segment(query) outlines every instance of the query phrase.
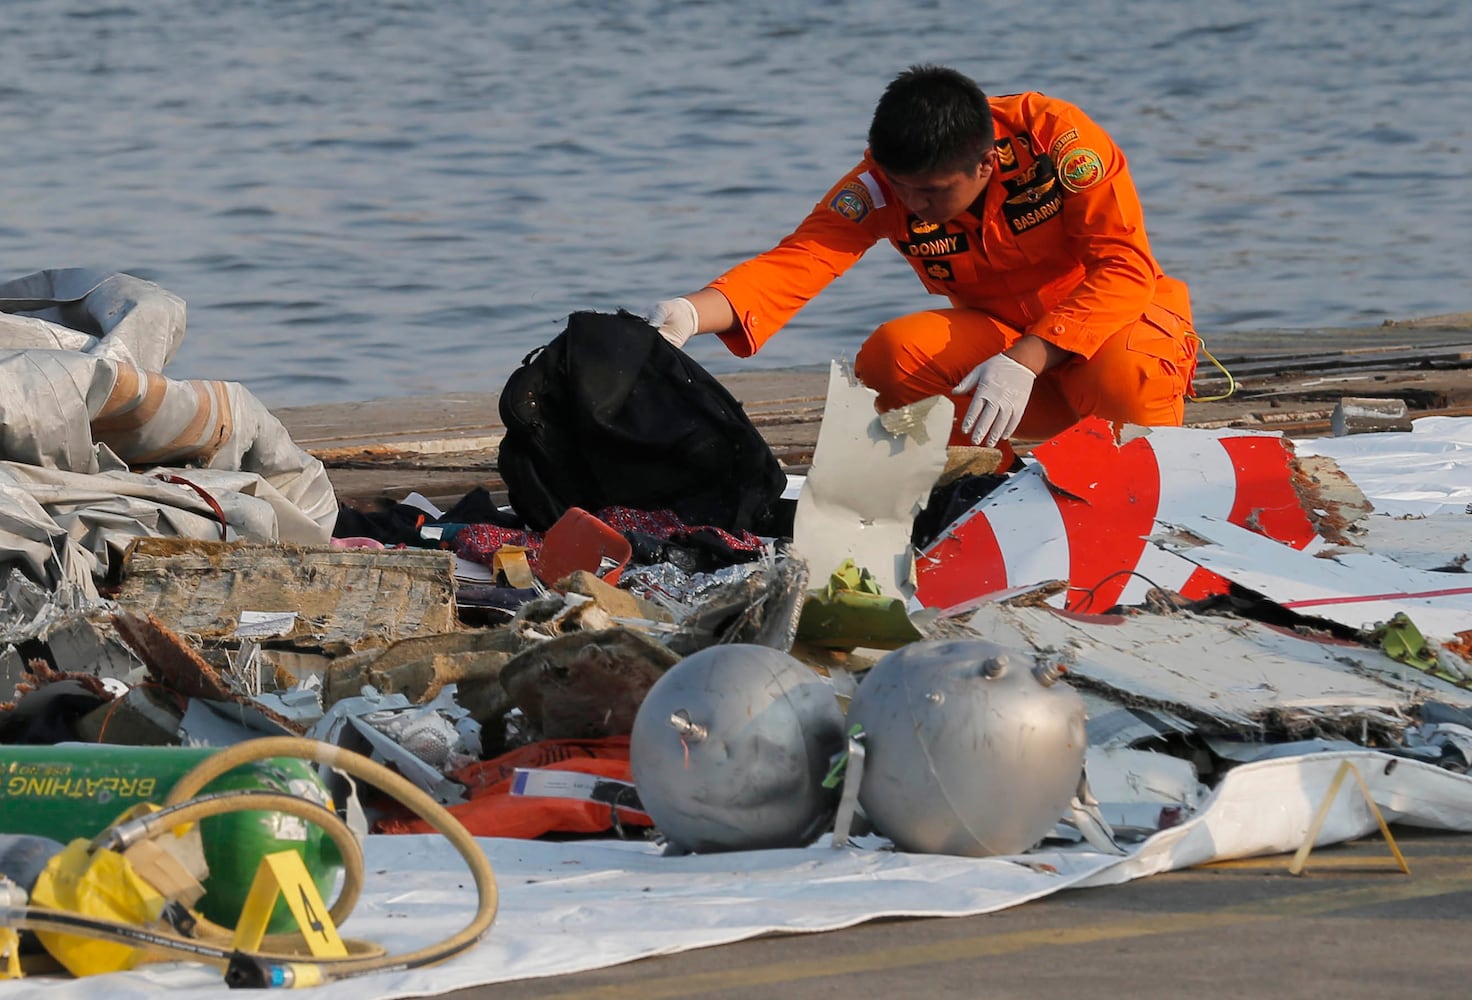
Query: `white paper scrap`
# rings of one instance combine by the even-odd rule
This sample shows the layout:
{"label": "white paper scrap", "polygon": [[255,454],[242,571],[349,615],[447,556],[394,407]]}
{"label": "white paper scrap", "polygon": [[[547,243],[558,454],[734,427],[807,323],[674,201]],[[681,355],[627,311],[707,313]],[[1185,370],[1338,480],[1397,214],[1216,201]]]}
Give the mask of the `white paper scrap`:
{"label": "white paper scrap", "polygon": [[299,614],[294,611],[258,611],[242,610],[233,635],[238,638],[265,638],[285,635],[292,632]]}

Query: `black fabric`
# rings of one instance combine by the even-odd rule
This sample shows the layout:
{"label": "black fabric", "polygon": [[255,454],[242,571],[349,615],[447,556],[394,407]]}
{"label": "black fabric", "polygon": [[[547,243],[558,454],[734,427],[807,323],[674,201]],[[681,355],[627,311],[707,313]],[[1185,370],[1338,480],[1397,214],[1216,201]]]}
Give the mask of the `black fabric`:
{"label": "black fabric", "polygon": [[934,486],[923,510],[916,516],[912,525],[912,545],[918,549],[927,548],[939,538],[942,532],[969,510],[1007,480],[1007,474],[965,475],[942,486]]}
{"label": "black fabric", "polygon": [[624,531],[624,535],[631,545],[631,563],[638,565],[668,564],[686,573],[709,573],[731,566],[753,561],[756,557],[752,552],[733,549],[718,532],[705,528],[699,528],[686,533],[677,541],[640,531]]}
{"label": "black fabric", "polygon": [[405,504],[385,503],[375,509],[361,510],[344,504],[340,505],[332,534],[334,538],[368,537],[387,545],[423,545],[419,529],[426,519],[424,510]]}
{"label": "black fabric", "polygon": [[438,542],[426,542],[422,534],[423,525],[461,525],[469,523],[487,523],[506,528],[520,529],[525,527],[520,517],[497,506],[490,492],[483,487],[474,487],[439,518],[430,517],[421,507],[379,499],[373,509],[361,510],[345,504],[340,506],[332,534],[333,538],[367,537],[391,546],[440,547]]}
{"label": "black fabric", "polygon": [[434,523],[470,524],[474,523],[491,524],[506,528],[524,528],[525,524],[512,512],[504,511],[495,501],[489,490],[482,486],[478,486],[469,491],[440,517]]}
{"label": "black fabric", "polygon": [[572,505],[591,511],[614,505],[644,510],[671,510],[688,524],[767,533],[787,478],[768,445],[729,391],[685,353],[669,344],[646,321],[623,310],[615,314],[580,312],[571,315],[565,332],[527,357],[506,383],[498,405],[506,432],[499,449],[498,466],[511,506],[532,530],[545,531]]}

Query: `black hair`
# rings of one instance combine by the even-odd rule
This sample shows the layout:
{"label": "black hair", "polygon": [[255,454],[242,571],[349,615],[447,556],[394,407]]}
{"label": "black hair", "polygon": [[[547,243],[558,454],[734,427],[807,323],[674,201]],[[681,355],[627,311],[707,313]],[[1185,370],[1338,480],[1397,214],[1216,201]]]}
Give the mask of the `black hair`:
{"label": "black hair", "polygon": [[867,139],[873,159],[886,171],[898,174],[913,174],[944,170],[966,170],[980,163],[995,142],[995,129],[991,109],[983,90],[972,79],[953,69],[932,65],[915,65],[893,78],[876,104]]}

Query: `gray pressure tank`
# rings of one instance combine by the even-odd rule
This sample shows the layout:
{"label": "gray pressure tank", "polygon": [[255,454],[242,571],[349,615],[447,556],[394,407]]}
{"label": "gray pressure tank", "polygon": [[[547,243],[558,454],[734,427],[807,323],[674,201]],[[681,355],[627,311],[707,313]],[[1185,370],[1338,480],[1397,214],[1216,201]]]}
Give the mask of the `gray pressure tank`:
{"label": "gray pressure tank", "polygon": [[672,666],[651,687],[640,706],[632,729],[630,751],[633,777],[643,806],[674,852],[707,852],[805,846],[828,827],[839,791],[822,787],[833,758],[845,745],[843,713],[829,682],[799,660],[773,648],[748,644],[726,644],[701,649]]}
{"label": "gray pressure tank", "polygon": [[985,639],[918,641],[884,656],[864,677],[849,706],[848,723],[863,726],[865,755],[858,799],[873,827],[905,851],[976,856],[1017,853],[1033,847],[1067,811],[1082,774],[1086,747],[1085,710],[1080,694],[1059,680],[1061,669],[1026,652],[1010,650]]}

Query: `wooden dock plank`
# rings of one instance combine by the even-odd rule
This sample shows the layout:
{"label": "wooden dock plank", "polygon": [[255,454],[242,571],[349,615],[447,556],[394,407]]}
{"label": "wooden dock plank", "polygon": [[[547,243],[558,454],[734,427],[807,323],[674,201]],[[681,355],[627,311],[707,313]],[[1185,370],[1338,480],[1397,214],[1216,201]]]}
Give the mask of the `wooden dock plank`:
{"label": "wooden dock plank", "polygon": [[[1436,414],[1472,415],[1472,331],[1433,327],[1426,343],[1400,335],[1393,344],[1360,343],[1352,337],[1342,350],[1321,353],[1279,349],[1219,359],[1237,382],[1236,393],[1224,400],[1211,399],[1225,391],[1228,379],[1204,357],[1195,382],[1198,399],[1187,402],[1187,426],[1256,428],[1302,437],[1328,435],[1333,408],[1341,398],[1404,399],[1412,418]],[[452,502],[480,485],[498,494],[504,489],[496,470],[496,453],[504,430],[498,416],[496,393],[463,393],[277,409],[275,413],[297,443],[325,463],[340,501],[355,504],[400,498],[415,490],[439,502]],[[829,369],[825,366],[721,375],[720,380],[740,401],[786,468],[794,472],[806,472],[818,434]]]}

